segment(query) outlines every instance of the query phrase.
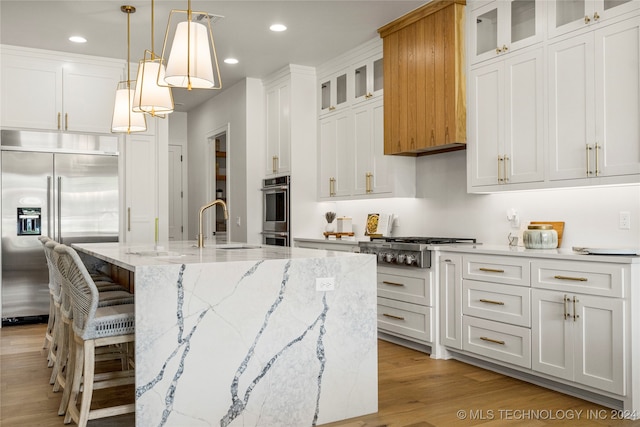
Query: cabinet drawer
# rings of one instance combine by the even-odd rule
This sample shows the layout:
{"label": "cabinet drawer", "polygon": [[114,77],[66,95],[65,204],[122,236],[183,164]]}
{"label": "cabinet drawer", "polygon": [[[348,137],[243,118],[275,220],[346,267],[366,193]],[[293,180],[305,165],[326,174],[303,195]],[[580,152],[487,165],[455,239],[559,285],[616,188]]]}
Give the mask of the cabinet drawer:
{"label": "cabinet drawer", "polygon": [[477,281],[463,280],[463,314],[479,317],[490,320],[508,323],[520,326],[531,327],[530,294],[530,288],[517,286],[503,285]]}
{"label": "cabinet drawer", "polygon": [[529,260],[519,257],[492,256],[490,255],[465,255],[463,258],[463,278],[490,282],[523,286],[530,286],[530,265]]}
{"label": "cabinet drawer", "polygon": [[509,363],[527,368],[531,368],[531,333],[530,329],[463,315],[463,349],[467,351]]}
{"label": "cabinet drawer", "polygon": [[599,263],[595,262],[538,260],[532,262],[532,286],[546,289],[612,297],[625,297],[625,293],[630,276],[630,269],[629,265]]}
{"label": "cabinet drawer", "polygon": [[407,272],[397,272],[391,268],[379,267],[377,275],[377,286],[378,296],[382,297],[406,302],[428,306],[432,306],[432,296],[431,273],[429,269],[423,269]]}
{"label": "cabinet drawer", "polygon": [[377,318],[378,329],[395,335],[397,334],[424,342],[431,342],[432,338],[432,309],[425,306],[401,302],[378,297]]}

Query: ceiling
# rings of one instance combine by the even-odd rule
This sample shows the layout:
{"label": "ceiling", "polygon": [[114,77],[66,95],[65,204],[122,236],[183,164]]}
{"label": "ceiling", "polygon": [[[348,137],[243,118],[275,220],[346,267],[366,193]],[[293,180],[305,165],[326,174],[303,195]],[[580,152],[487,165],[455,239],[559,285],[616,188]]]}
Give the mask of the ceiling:
{"label": "ceiling", "polygon": [[[193,0],[192,11],[206,12],[225,17],[213,25],[213,33],[221,71],[223,90],[247,77],[264,78],[288,64],[317,66],[377,36],[377,29],[389,22],[422,5],[427,1],[380,0],[258,1],[203,1]],[[126,15],[120,11],[120,6],[126,4],[135,6],[137,10],[131,17],[131,62],[135,63],[142,58],[145,49],[151,49],[151,0],[86,0],[66,1],[0,0],[0,43],[5,44],[123,59],[127,58],[127,34]],[[187,0],[155,0],[154,51],[161,54],[170,9],[187,9]],[[194,90],[174,89],[176,111],[188,111],[221,91],[215,90]],[[288,30],[282,33],[269,31],[269,26],[275,22],[287,25]],[[67,40],[71,35],[83,35],[89,42],[78,45]],[[221,61],[228,57],[236,57],[240,62],[235,65],[227,65]]]}

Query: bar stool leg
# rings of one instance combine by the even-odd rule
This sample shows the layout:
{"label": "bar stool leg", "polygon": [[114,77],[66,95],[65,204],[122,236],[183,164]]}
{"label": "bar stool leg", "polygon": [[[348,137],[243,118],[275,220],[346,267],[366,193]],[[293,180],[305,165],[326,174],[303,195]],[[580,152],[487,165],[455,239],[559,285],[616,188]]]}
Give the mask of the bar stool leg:
{"label": "bar stool leg", "polygon": [[74,366],[73,372],[68,373],[73,379],[70,388],[71,390],[64,420],[64,424],[70,424],[72,417],[72,411],[77,411],[76,406],[77,402],[83,375],[84,355],[84,346],[82,341],[74,334],[75,345]]}

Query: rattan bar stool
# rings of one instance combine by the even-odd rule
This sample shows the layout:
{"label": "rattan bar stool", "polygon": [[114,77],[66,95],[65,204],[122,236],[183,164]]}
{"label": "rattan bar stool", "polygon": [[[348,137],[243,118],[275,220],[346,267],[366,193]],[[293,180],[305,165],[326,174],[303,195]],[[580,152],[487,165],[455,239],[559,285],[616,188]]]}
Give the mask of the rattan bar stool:
{"label": "rattan bar stool", "polygon": [[[64,422],[68,423],[72,420],[81,427],[85,427],[88,420],[113,416],[134,412],[136,404],[132,403],[105,408],[90,410],[91,403],[94,389],[130,384],[135,384],[134,370],[121,371],[103,375],[95,375],[96,348],[114,345],[128,345],[133,343],[135,338],[135,304],[112,305],[103,307],[99,306],[99,292],[84,265],[75,250],[65,245],[60,245],[55,248],[56,253],[68,258],[68,266],[64,275],[65,282],[70,292],[73,317],[72,323],[75,345],[73,372],[68,374],[72,379],[69,402]],[[77,404],[83,383],[82,396],[79,409]]]}
{"label": "rattan bar stool", "polygon": [[[48,367],[52,367],[54,363],[51,352],[52,352],[52,346],[55,318],[55,306],[53,294],[54,292],[54,285],[52,284],[53,276],[52,266],[49,257],[49,253],[45,248],[45,255],[49,272],[49,297],[50,301],[49,310],[48,322],[44,338],[43,349],[47,350]],[[44,247],[47,242],[51,240],[48,236],[40,236],[39,240]]]}
{"label": "rattan bar stool", "polygon": [[[54,277],[61,285],[59,315],[61,326],[60,337],[56,353],[56,376],[53,391],[58,392],[61,387],[64,391],[59,408],[58,415],[65,415],[70,395],[70,387],[67,387],[67,373],[73,371],[74,363],[73,357],[75,352],[73,333],[71,322],[73,317],[69,281],[65,279],[71,261],[70,257],[61,255],[62,250],[53,250],[52,256],[54,268]],[[99,292],[99,307],[122,304],[131,304],[135,301],[133,295],[123,290]],[[122,368],[126,369],[128,360],[127,353],[119,347],[114,349],[109,349],[100,355],[99,360],[121,359]],[[117,289],[123,289],[120,285],[115,284]],[[58,247],[63,245],[56,245]]]}

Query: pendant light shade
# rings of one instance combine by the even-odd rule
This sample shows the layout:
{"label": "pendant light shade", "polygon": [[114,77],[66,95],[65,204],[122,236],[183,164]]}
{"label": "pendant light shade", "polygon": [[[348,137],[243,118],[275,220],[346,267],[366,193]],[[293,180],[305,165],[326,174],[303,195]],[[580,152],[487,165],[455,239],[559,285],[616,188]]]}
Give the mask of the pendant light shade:
{"label": "pendant light shade", "polygon": [[170,87],[166,86],[159,86],[157,83],[159,75],[162,79],[165,74],[165,68],[160,58],[150,59],[146,58],[147,52],[153,57],[153,53],[145,50],[145,59],[140,60],[136,82],[136,88],[133,101],[133,111],[146,113],[163,118],[174,110],[174,103]]}
{"label": "pendant light shade", "polygon": [[134,88],[130,87],[133,82],[128,82],[124,81],[119,83],[116,93],[114,111],[111,132],[140,132],[146,130],[145,114],[133,112],[132,109],[134,98]]}
{"label": "pendant light shade", "polygon": [[174,103],[170,87],[165,86],[159,86],[157,83],[159,75],[163,80],[165,72],[165,68],[161,59],[154,51],[154,0],[151,0],[151,50],[145,50],[143,58],[139,63],[133,105],[133,112],[144,112],[156,117],[164,118],[174,110]]}
{"label": "pendant light shade", "polygon": [[[162,54],[162,62],[168,55],[166,71],[164,79],[158,73],[158,84],[189,89],[221,89],[220,73],[211,25],[211,21],[221,17],[202,12],[191,11],[191,1],[189,0],[187,10],[171,10],[169,17]],[[174,33],[170,51],[168,52],[169,33]]]}
{"label": "pendant light shade", "polygon": [[130,80],[130,15],[136,11],[135,7],[125,5],[121,7],[121,11],[127,14],[127,80],[119,82],[116,92],[111,132],[140,132],[146,130],[146,121],[144,113],[134,112],[132,110],[134,98],[135,82]]}

